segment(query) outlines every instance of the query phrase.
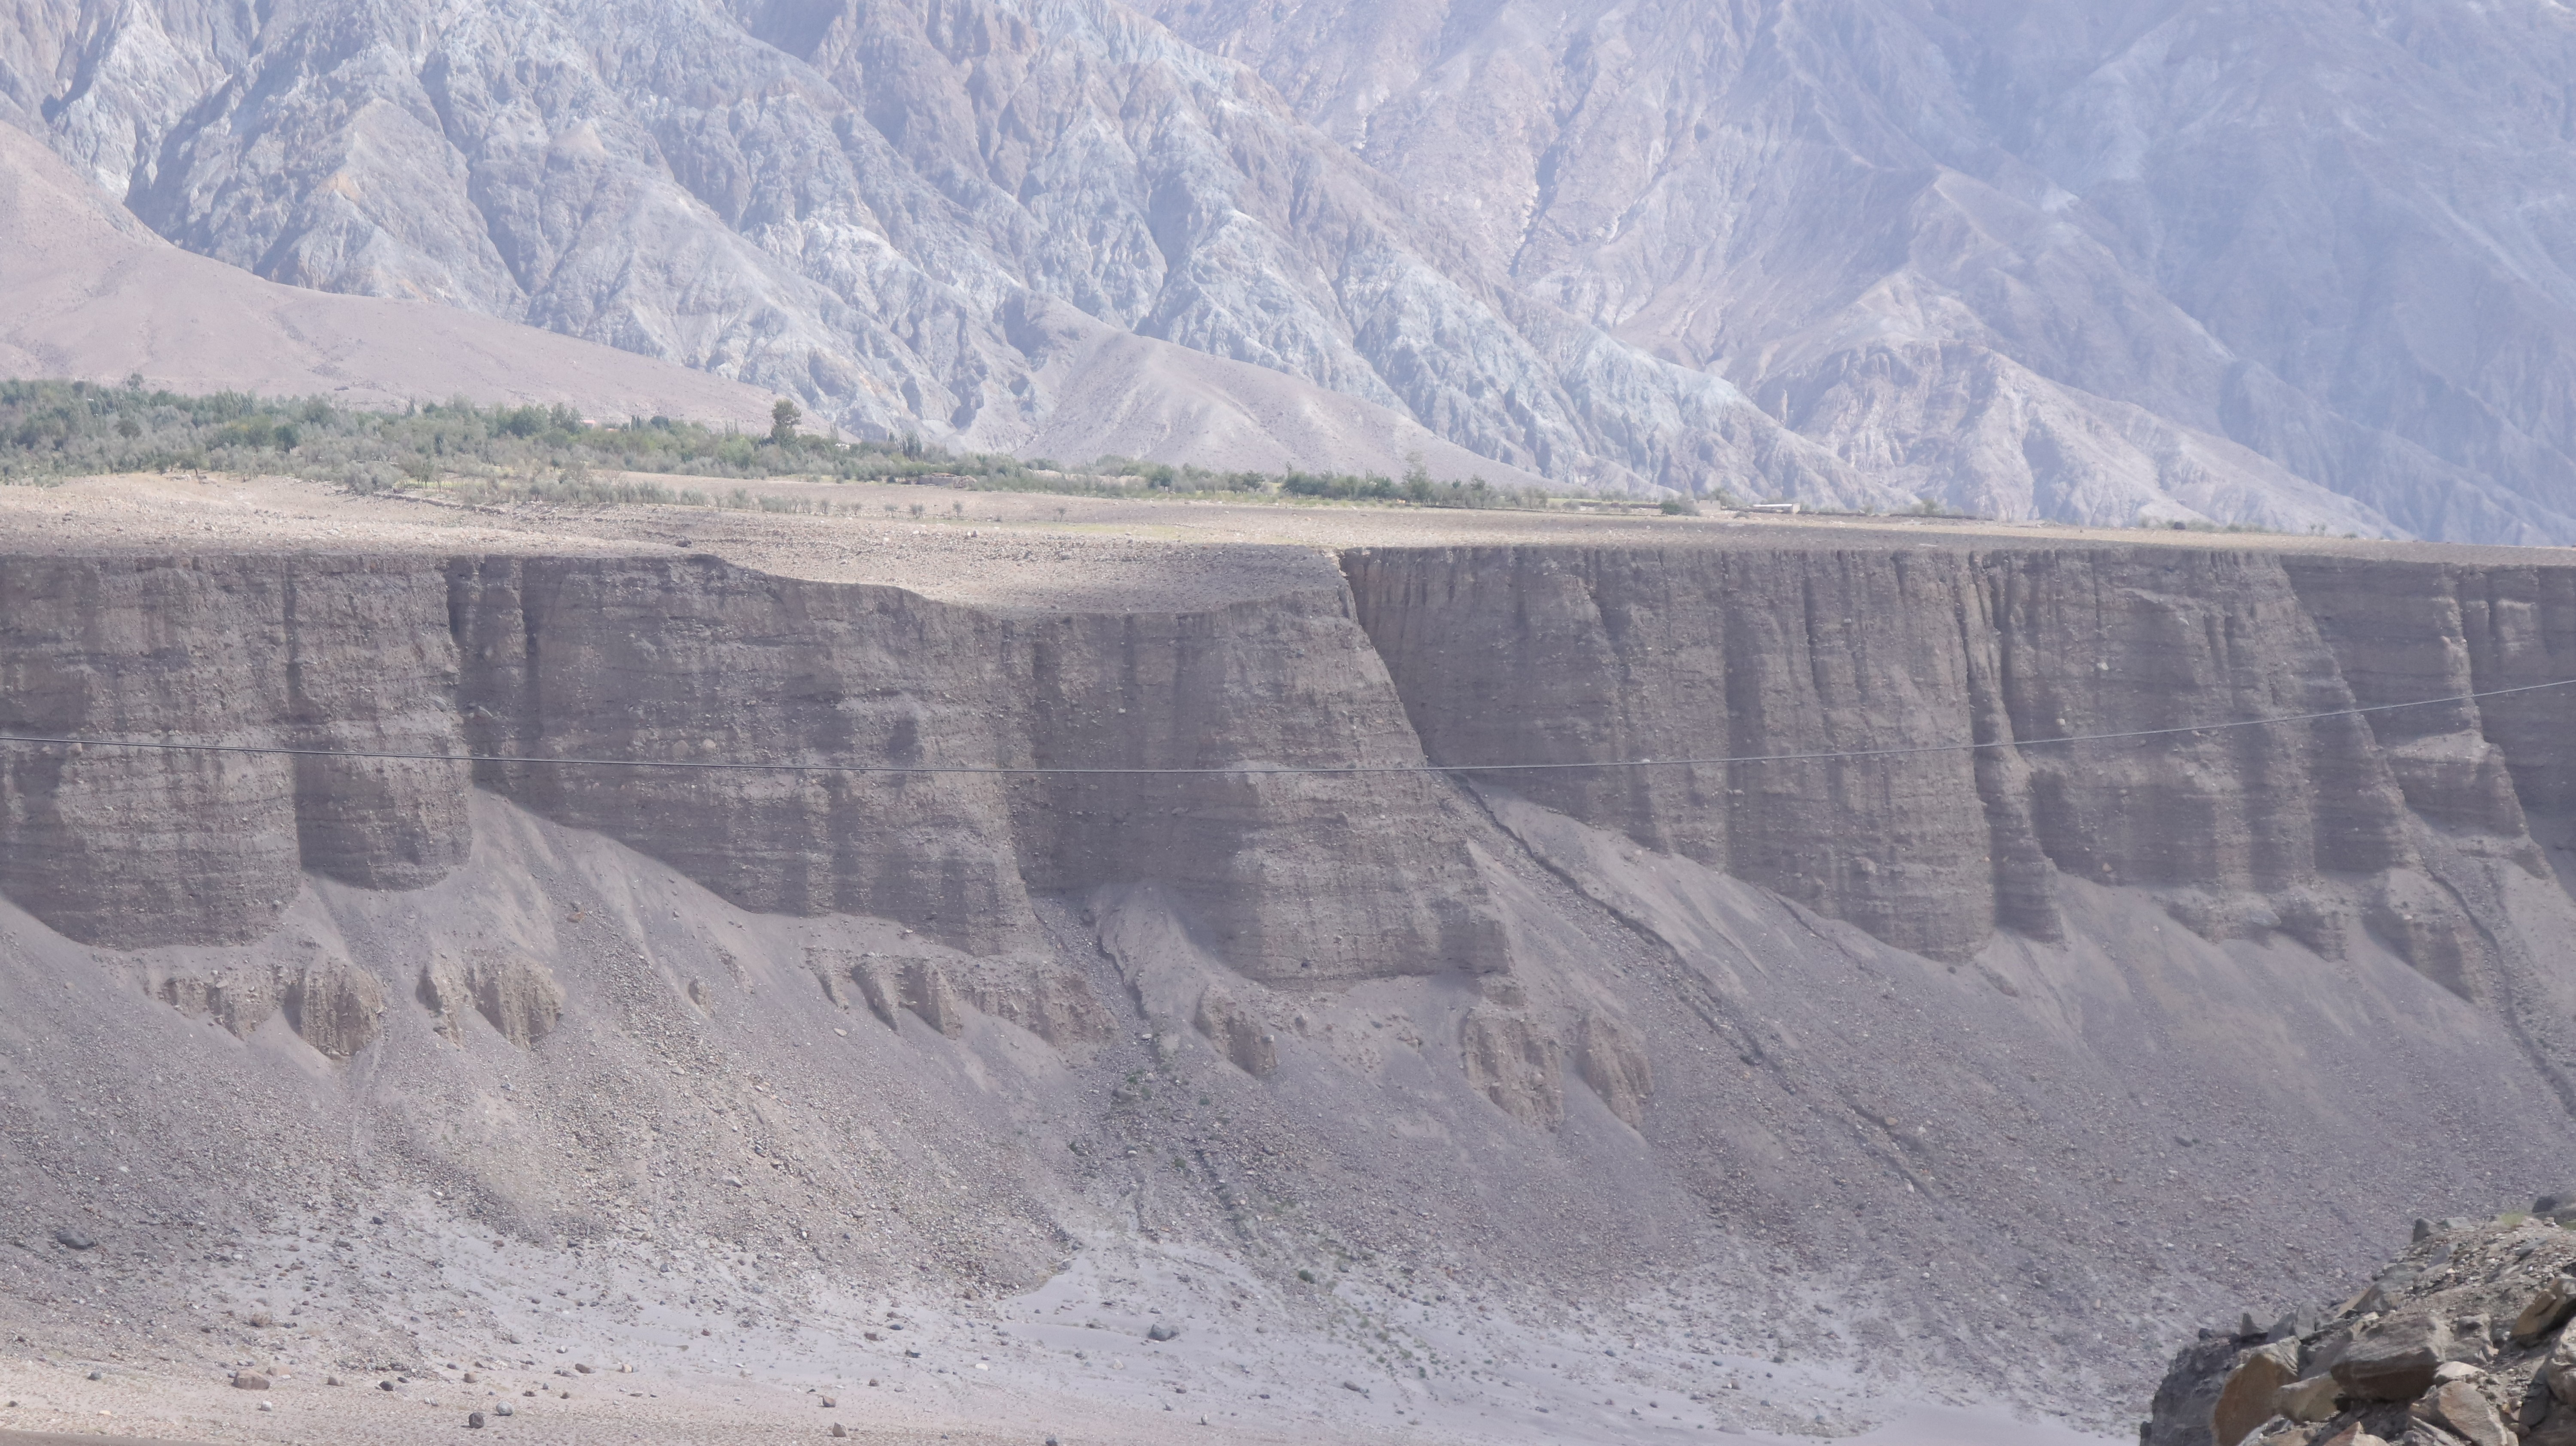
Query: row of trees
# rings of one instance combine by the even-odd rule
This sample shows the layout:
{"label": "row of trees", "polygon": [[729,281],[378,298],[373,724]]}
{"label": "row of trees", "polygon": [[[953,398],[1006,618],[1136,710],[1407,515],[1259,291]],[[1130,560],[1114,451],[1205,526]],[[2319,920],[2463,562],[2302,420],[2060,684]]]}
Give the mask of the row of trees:
{"label": "row of trees", "polygon": [[639,501],[591,479],[598,471],[739,479],[798,476],[850,481],[937,480],[975,488],[1130,495],[1140,490],[1181,494],[1259,494],[1408,503],[1436,507],[1545,507],[1543,492],[1435,480],[1417,458],[1405,477],[1215,470],[1106,456],[1084,467],[942,448],[913,437],[851,442],[805,432],[795,403],[777,401],[766,435],[657,416],[614,422],[589,421],[565,406],[484,407],[464,399],[409,406],[398,412],[345,409],[324,398],[265,398],[238,392],[192,395],[148,388],[134,376],[121,387],[70,381],[0,381],[0,482],[122,472],[185,470],[306,476],[370,491],[455,479],[507,487],[545,481],[562,495]]}

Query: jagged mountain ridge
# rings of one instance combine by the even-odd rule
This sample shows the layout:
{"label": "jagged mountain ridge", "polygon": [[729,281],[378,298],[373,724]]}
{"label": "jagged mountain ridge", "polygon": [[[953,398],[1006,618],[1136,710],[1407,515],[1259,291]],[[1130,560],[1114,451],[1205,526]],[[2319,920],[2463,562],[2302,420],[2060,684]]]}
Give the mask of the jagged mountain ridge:
{"label": "jagged mountain ridge", "polygon": [[1125,334],[1173,344],[1135,390],[1193,396],[1196,356],[1262,367],[1463,447],[1435,470],[1494,463],[1583,486],[1708,489],[2102,522],[2203,518],[2300,529],[2533,543],[2575,539],[2568,348],[2576,286],[2550,221],[2574,198],[2562,88],[2576,27],[2538,0],[2458,16],[2418,2],[2359,10],[2322,0],[2256,15],[2199,3],[1648,5],[1049,0],[483,5],[279,5],[261,15],[201,0],[31,0],[0,36],[0,114],[38,133],[167,237],[273,278],[326,289],[434,298],[792,391],[851,428],[1025,449],[1072,444],[1099,391],[1073,382],[1102,343]]}
{"label": "jagged mountain ridge", "polygon": [[2260,519],[2316,483],[2416,536],[2561,541],[2567,534],[2569,326],[2576,285],[2558,227],[2576,187],[2566,145],[2576,32],[2562,6],[2304,3],[2251,9],[2178,0],[2104,0],[2076,5],[1917,3],[1501,4],[1153,0],[1150,8],[1194,41],[1257,66],[1313,121],[1453,216],[1491,265],[1637,347],[1727,376],[1792,427],[1862,469],[1981,512],[2109,517],[2160,491],[2211,513]]}

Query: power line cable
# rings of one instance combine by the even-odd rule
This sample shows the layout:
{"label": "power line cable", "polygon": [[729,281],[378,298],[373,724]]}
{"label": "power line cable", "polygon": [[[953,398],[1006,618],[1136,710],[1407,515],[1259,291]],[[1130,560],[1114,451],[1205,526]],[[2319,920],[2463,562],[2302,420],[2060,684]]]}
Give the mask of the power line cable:
{"label": "power line cable", "polygon": [[0,745],[66,747],[380,761],[853,775],[1086,776],[1215,776],[1459,774],[1695,767],[1864,759],[2128,741],[2269,727],[2479,701],[2491,698],[2576,686],[2575,678],[2412,701],[2200,724],[2089,734],[1846,750],[1693,758],[1524,763],[1361,765],[1250,765],[1182,768],[781,763],[486,754],[448,754],[0,734]]}

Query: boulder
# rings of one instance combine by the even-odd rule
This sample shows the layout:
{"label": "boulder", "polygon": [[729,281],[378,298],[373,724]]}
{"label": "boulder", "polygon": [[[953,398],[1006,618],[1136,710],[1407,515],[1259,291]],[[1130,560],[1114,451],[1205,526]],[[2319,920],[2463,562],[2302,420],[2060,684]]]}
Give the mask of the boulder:
{"label": "boulder", "polygon": [[2546,1360],[2536,1373],[2536,1378],[2558,1402],[2565,1406],[2576,1407],[2576,1338],[2562,1332]]}
{"label": "boulder", "polygon": [[2230,1373],[2211,1412],[2211,1430],[2216,1446],[2238,1446],[2275,1415],[2275,1398],[2283,1386],[2295,1380],[2297,1373],[2297,1351],[2295,1346],[2283,1341],[2248,1351]]}
{"label": "boulder", "polygon": [[2507,1426],[2495,1404],[2472,1381],[2456,1380],[2438,1385],[2422,1404],[2422,1414],[2435,1420],[2474,1446],[2516,1446],[2517,1435]]}
{"label": "boulder", "polygon": [[2286,1312],[2272,1324],[2265,1338],[2272,1341],[2295,1339],[2314,1334],[2323,1324],[2321,1313],[2313,1306],[2300,1306]]}
{"label": "boulder", "polygon": [[2273,1408],[2277,1413],[2294,1421],[2314,1423],[2330,1420],[2338,1411],[2343,1388],[2329,1375],[2321,1375],[2282,1386],[2276,1394]]}
{"label": "boulder", "polygon": [[2576,1280],[2560,1274],[2548,1280],[2529,1298],[2513,1322],[2511,1337],[2515,1343],[2525,1345],[2533,1344],[2560,1328],[2576,1310]]}
{"label": "boulder", "polygon": [[2412,1314],[2387,1318],[2365,1333],[2356,1335],[2332,1368],[2332,1376],[2349,1396],[2372,1401],[2413,1401],[2433,1386],[2437,1367],[2463,1353],[2444,1323],[2426,1315]]}

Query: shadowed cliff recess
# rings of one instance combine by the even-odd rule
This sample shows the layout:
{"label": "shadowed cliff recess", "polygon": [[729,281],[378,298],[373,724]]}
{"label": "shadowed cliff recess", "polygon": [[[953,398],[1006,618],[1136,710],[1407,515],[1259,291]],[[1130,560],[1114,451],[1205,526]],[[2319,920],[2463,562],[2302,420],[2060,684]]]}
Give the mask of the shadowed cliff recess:
{"label": "shadowed cliff recess", "polygon": [[[634,523],[467,510],[406,533],[416,502],[280,499],[316,530],[382,524],[345,544],[176,546],[175,511],[0,555],[0,734],[92,742],[0,745],[0,1139],[28,1249],[0,1253],[0,1317],[54,1344],[240,1361],[438,1360],[562,1345],[675,1371],[703,1366],[711,1330],[949,1391],[876,1326],[890,1308],[1005,1323],[1030,1391],[1115,1402],[1110,1330],[1058,1294],[1150,1279],[1234,1430],[1322,1419],[1364,1436],[1434,1413],[1492,1439],[1618,1439],[1637,1424],[1849,1433],[1925,1400],[1983,1397],[2127,1432],[2174,1342],[2213,1317],[2320,1295],[2407,1221],[2547,1182],[2576,1145],[2576,905],[2565,882],[2576,709],[2576,680],[2576,565],[2532,554],[1679,524],[1656,541],[1607,530],[1338,548],[1141,544],[966,518],[949,531],[631,508]],[[450,1243],[430,1266],[328,1286],[328,1268],[373,1219]],[[241,1260],[281,1264],[304,1244],[297,1331],[251,1323]],[[901,547],[937,545],[956,586],[896,586]],[[540,1251],[574,1304],[530,1310],[519,1249]],[[1047,549],[1066,583],[1051,603],[1039,572],[971,577]],[[1550,1367],[1547,1340],[1600,1340]]]}

